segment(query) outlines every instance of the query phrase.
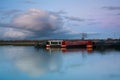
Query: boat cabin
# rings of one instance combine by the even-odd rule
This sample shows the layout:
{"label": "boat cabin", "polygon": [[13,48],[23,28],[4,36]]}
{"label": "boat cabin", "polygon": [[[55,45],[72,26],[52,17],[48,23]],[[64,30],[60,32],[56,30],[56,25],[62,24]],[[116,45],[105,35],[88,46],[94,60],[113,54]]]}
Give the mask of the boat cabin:
{"label": "boat cabin", "polygon": [[49,40],[48,42],[47,40],[46,46],[49,47],[61,47],[62,43],[63,40]]}

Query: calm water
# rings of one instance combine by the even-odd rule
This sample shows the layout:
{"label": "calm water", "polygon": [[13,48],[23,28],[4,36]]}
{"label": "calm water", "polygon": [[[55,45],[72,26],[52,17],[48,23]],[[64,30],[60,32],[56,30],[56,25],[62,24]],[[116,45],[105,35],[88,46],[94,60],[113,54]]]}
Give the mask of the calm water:
{"label": "calm water", "polygon": [[42,50],[44,49],[37,49],[33,47],[29,47],[7,46],[1,46],[0,49],[0,80],[120,80],[120,52],[118,51],[111,50],[103,51],[99,51],[87,52],[87,50],[81,49],[68,50],[54,49]]}

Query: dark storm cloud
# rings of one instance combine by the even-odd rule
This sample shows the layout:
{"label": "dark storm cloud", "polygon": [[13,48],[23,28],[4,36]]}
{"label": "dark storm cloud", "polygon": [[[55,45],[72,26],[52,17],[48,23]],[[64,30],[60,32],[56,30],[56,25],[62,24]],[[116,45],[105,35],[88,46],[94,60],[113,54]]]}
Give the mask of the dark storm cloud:
{"label": "dark storm cloud", "polygon": [[102,9],[113,10],[120,10],[120,6],[106,6],[101,8],[104,8]]}

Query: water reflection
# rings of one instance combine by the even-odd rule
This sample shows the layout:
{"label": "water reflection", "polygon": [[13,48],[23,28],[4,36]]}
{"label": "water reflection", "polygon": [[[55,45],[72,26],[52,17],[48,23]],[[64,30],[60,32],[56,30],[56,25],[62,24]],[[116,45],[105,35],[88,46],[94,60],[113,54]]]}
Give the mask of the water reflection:
{"label": "water reflection", "polygon": [[[109,76],[113,76],[115,77],[116,75],[111,75],[113,74],[117,74],[117,79],[120,74],[120,62],[119,64],[120,56],[119,51],[112,51],[108,50],[104,51],[99,51],[91,49],[90,50],[84,49],[68,49],[62,48],[64,49],[58,48],[40,49],[39,49],[32,47],[21,47],[7,46],[3,47],[0,47],[0,51],[4,54],[0,54],[0,62],[2,62],[12,64],[12,66],[9,66],[12,71],[20,73],[19,77],[23,77],[24,79],[25,74],[29,76],[26,77],[32,77],[30,76],[36,77],[40,77],[38,78],[43,79],[47,77],[50,79],[54,79],[52,77],[53,77],[57,78],[59,80],[63,79],[64,80],[71,78],[70,80],[74,79],[78,80],[81,78],[86,80],[90,80],[84,76],[94,79],[94,75],[99,76],[106,76],[104,75],[111,77]],[[2,73],[6,74],[9,72],[5,71],[4,67],[1,68],[3,69],[0,73],[1,76],[2,74]],[[1,66],[5,66],[7,65],[1,64],[0,65]],[[61,75],[63,75],[65,76],[61,78]],[[10,72],[8,75],[11,74]],[[100,55],[103,54],[105,55]],[[53,76],[51,77],[49,76]],[[56,76],[57,74],[57,77]]]}
{"label": "water reflection", "polygon": [[[64,73],[64,69],[65,70],[72,68],[78,67],[83,65],[83,60],[81,59],[85,58],[86,53],[87,53],[86,49],[69,49],[67,50],[66,48],[66,50],[59,48],[42,49],[35,49],[34,53],[31,52],[33,51],[29,51],[29,52],[28,54],[27,51],[29,50],[24,49],[26,48],[22,48],[18,50],[22,51],[27,53],[20,53],[20,55],[18,54],[17,53],[15,57],[12,57],[12,59],[15,59],[15,64],[17,67],[18,68],[24,72],[32,76],[38,76],[43,75],[47,73],[51,73],[60,72]],[[70,58],[76,61],[74,61],[66,60]],[[78,56],[78,59],[73,58],[75,57],[77,58]],[[76,60],[80,60],[79,62]],[[17,50],[18,51],[14,53],[16,53],[19,51]],[[14,51],[16,51],[15,49]],[[64,63],[63,61],[64,59]]]}
{"label": "water reflection", "polygon": [[[43,49],[36,50],[34,51],[35,50],[30,50],[24,47],[23,49],[23,47],[19,48],[15,48],[11,47],[10,49],[9,47],[6,51],[6,53],[10,53],[9,54],[8,56],[12,59],[16,66],[18,68],[24,72],[30,74],[28,75],[36,76],[44,74],[47,72],[53,72],[58,71],[61,66],[61,59],[62,61],[61,57],[62,59],[61,53],[54,53],[54,51],[52,55],[50,52],[49,52]],[[10,52],[12,51],[13,53]]]}

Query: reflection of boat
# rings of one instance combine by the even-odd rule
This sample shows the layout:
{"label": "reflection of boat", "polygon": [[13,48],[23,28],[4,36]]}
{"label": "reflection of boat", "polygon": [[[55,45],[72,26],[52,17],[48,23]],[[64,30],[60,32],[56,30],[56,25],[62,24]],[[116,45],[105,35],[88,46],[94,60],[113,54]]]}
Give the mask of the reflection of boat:
{"label": "reflection of boat", "polygon": [[67,52],[86,52],[91,53],[93,49],[91,48],[86,48],[88,49],[83,48],[79,49],[78,48],[70,49],[66,49],[62,48],[62,52],[66,53]]}
{"label": "reflection of boat", "polygon": [[48,47],[45,49],[51,53],[52,52],[60,52],[64,53],[73,52],[86,52],[90,53],[94,50],[91,48],[53,48],[49,47],[48,49]]}

